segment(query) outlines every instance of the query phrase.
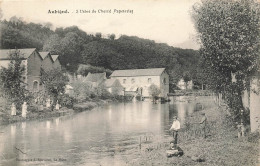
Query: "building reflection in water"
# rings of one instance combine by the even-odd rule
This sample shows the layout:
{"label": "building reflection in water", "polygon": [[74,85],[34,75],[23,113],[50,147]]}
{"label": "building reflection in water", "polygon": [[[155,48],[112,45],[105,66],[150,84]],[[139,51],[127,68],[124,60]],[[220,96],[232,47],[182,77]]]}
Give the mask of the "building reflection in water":
{"label": "building reflection in water", "polygon": [[55,121],[56,126],[58,126],[60,121],[60,118],[56,118]]}
{"label": "building reflection in water", "polygon": [[16,131],[16,125],[15,124],[11,124],[11,136],[14,137],[15,137]]}
{"label": "building reflection in water", "polygon": [[49,129],[50,129],[51,123],[50,121],[46,121],[46,128]]}
{"label": "building reflection in water", "polygon": [[51,123],[48,119],[48,121],[46,121],[46,133],[48,137],[50,133]]}
{"label": "building reflection in water", "polygon": [[23,135],[25,135],[26,127],[26,122],[22,122],[21,125],[21,127]]}

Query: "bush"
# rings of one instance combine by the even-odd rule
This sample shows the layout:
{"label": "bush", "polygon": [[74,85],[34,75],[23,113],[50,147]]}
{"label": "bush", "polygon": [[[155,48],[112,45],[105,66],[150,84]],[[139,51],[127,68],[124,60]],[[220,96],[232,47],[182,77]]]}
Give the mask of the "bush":
{"label": "bush", "polygon": [[137,95],[136,98],[136,100],[141,101],[142,101],[142,96],[141,95]]}
{"label": "bush", "polygon": [[132,95],[125,95],[124,97],[124,101],[132,101],[134,96]]}
{"label": "bush", "polygon": [[33,112],[31,113],[38,112],[38,108],[36,104],[31,104],[29,105],[28,106],[28,112]]}
{"label": "bush", "polygon": [[61,106],[69,108],[73,108],[74,102],[75,104],[75,100],[72,96],[71,98],[68,94],[66,94],[58,97],[60,98],[57,100],[59,100],[59,104],[61,104]]}
{"label": "bush", "polygon": [[83,102],[93,97],[92,94],[93,94],[92,90],[93,91],[91,87],[91,84],[87,82],[83,82],[82,80],[77,80],[72,83],[72,87],[74,88],[74,92],[73,97],[80,102]]}
{"label": "bush", "polygon": [[1,113],[10,114],[11,104],[12,103],[8,102],[8,100],[2,97],[0,97],[0,115]]}

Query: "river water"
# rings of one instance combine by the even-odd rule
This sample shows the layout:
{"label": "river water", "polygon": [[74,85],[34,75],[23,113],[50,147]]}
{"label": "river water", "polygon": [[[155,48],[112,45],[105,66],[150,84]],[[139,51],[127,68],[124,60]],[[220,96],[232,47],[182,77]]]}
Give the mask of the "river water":
{"label": "river water", "polygon": [[[195,98],[189,101],[180,99],[172,98],[171,102],[163,104],[154,104],[150,101],[123,103],[112,103],[96,108],[92,110],[68,116],[61,117],[48,120],[39,120],[12,124],[5,126],[0,126],[0,165],[90,165],[122,165],[126,163],[127,156],[135,154],[140,149],[139,145],[140,139],[155,140],[159,141],[164,137],[169,137],[170,134],[169,129],[172,123],[173,116],[177,115],[182,125],[185,121],[185,117],[198,109],[198,100]],[[140,157],[137,155],[132,158]]]}

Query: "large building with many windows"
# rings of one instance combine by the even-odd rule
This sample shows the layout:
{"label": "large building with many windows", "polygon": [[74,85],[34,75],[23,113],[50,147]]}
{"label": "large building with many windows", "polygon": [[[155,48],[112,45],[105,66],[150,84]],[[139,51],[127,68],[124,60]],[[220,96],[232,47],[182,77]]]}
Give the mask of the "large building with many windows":
{"label": "large building with many windows", "polygon": [[118,79],[120,83],[124,88],[125,92],[125,94],[139,95],[144,97],[148,97],[150,96],[149,91],[149,87],[153,84],[157,86],[160,89],[161,93],[159,97],[167,97],[167,96],[169,92],[169,76],[166,71],[165,68],[152,68],[148,69],[141,69],[121,70],[115,70],[110,76],[111,79]]}

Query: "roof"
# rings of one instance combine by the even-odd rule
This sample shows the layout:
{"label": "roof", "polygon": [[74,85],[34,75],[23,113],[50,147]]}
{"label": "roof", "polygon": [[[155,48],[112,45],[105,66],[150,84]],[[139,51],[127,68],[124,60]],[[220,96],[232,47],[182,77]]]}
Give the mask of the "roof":
{"label": "roof", "polygon": [[50,52],[39,52],[39,53],[42,58],[43,59],[47,57],[49,53]]}
{"label": "roof", "polygon": [[112,87],[114,83],[116,80],[117,79],[108,79],[103,83],[105,83],[105,87]]}
{"label": "roof", "polygon": [[37,48],[28,48],[24,49],[0,49],[0,59],[10,59],[9,55],[11,55],[9,54],[15,52],[15,50],[19,50],[17,51],[21,53],[20,54],[21,58],[23,58],[27,59],[36,49]]}
{"label": "roof", "polygon": [[164,72],[165,68],[152,68],[148,69],[140,69],[124,70],[116,70],[109,76],[112,77],[125,77],[142,76],[158,76],[162,74]]}
{"label": "roof", "polygon": [[54,62],[58,59],[59,55],[51,55],[52,58]]}
{"label": "roof", "polygon": [[104,86],[108,88],[113,87],[122,87],[123,89],[123,87],[120,83],[118,79],[108,79],[106,80],[105,80],[104,84],[106,85]]}
{"label": "roof", "polygon": [[93,74],[89,72],[85,79],[83,80],[85,81],[98,82],[99,80],[103,80],[105,78],[106,74],[105,72],[103,73],[93,73]]}

